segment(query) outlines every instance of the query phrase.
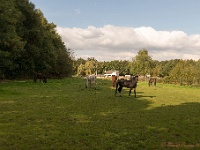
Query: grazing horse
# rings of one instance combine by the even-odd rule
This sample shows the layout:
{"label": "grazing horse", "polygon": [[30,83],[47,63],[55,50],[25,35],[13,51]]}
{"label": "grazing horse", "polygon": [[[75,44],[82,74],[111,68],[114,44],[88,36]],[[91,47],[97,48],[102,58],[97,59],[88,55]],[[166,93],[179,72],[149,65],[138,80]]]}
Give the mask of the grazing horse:
{"label": "grazing horse", "polygon": [[40,82],[43,81],[43,83],[47,83],[47,79],[45,75],[42,73],[36,73],[34,76],[34,81],[36,84],[38,78],[40,81]]}
{"label": "grazing horse", "polygon": [[[131,93],[132,88],[133,90],[134,88],[134,94],[136,98],[136,89],[138,80],[138,76],[137,75],[135,76],[131,76],[130,80],[122,79],[117,80],[116,87],[115,96],[116,96],[118,90],[121,96],[121,94],[122,88],[125,87],[130,88],[129,93],[129,97]],[[119,89],[118,87],[119,85]]]}
{"label": "grazing horse", "polygon": [[155,87],[156,85],[156,78],[155,77],[151,77],[149,80],[148,86],[149,84],[149,86],[152,85],[153,82]]}
{"label": "grazing horse", "polygon": [[88,87],[88,83],[90,88],[93,86],[94,86],[96,90],[96,76],[94,75],[88,75],[86,78],[86,89]]}
{"label": "grazing horse", "polygon": [[117,80],[117,76],[116,75],[112,75],[112,85],[114,88]]}

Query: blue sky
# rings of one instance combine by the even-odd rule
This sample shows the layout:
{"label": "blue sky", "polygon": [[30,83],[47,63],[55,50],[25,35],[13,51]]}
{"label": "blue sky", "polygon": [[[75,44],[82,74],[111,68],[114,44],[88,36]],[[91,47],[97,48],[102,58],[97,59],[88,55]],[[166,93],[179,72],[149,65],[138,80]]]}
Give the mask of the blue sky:
{"label": "blue sky", "polygon": [[[200,23],[199,19],[200,9],[200,0],[30,0],[36,7],[42,11],[46,19],[50,22],[52,22],[57,25],[58,32],[62,37],[67,46],[74,50],[76,57],[84,57],[84,58],[92,56],[97,57],[101,60],[105,58],[108,60],[116,59],[109,56],[114,49],[122,49],[117,51],[123,55],[121,58],[117,56],[117,59],[130,59],[136,55],[138,50],[143,48],[148,49],[153,58],[160,60],[179,58],[184,59],[200,59],[200,50],[199,46],[200,40]],[[134,46],[127,42],[121,43],[120,39],[114,39],[115,36],[119,36],[127,37],[128,31],[127,34],[118,34],[127,29],[134,32],[130,35],[134,41],[139,41],[141,45]],[[162,41],[163,45],[157,44],[153,40],[154,45],[148,40],[155,37],[159,39],[163,37],[163,31],[166,40]],[[95,36],[104,35],[104,41],[102,38],[96,41],[95,42],[95,37],[85,40],[85,34],[89,34]],[[191,46],[187,43],[187,49],[181,49],[181,42],[185,42],[189,40],[191,42]],[[163,42],[169,42],[169,38],[172,41],[171,46],[163,47],[168,44]],[[101,59],[99,55],[102,51],[106,54]],[[72,41],[66,36],[69,32],[72,39],[74,40]],[[80,43],[84,41],[88,45],[86,46]],[[94,43],[99,41],[103,44],[96,43],[97,50]],[[142,43],[138,38],[144,37]],[[131,36],[136,33],[140,36]],[[113,40],[116,45],[111,45]],[[130,47],[126,47],[125,44],[130,45]],[[145,36],[145,32],[149,36]],[[76,37],[78,33],[80,37]],[[105,39],[107,39],[106,45],[105,43]],[[155,55],[159,53],[159,57]],[[163,56],[165,58],[158,59]],[[112,31],[112,33],[108,34],[108,33]],[[83,41],[79,40],[83,38]],[[110,35],[115,34],[111,37]],[[168,52],[169,56],[166,53]],[[131,55],[131,57],[127,56]]]}

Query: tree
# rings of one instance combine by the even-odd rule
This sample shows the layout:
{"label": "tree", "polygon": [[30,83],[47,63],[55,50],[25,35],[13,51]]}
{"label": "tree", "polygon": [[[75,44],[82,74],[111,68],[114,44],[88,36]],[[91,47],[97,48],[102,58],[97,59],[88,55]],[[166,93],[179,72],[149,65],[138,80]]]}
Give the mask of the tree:
{"label": "tree", "polygon": [[24,50],[23,48],[25,44],[25,42],[17,33],[17,28],[18,20],[20,20],[21,16],[22,16],[20,12],[16,7],[14,0],[4,1],[1,0],[0,5],[0,20],[1,18],[0,25],[0,68],[1,76],[5,77],[8,73],[10,75],[12,71],[19,67],[20,66],[14,62],[19,59],[21,56]]}
{"label": "tree", "polygon": [[95,74],[97,70],[97,60],[93,57],[89,58],[88,58],[85,64],[85,71],[86,75],[91,74]]}
{"label": "tree", "polygon": [[133,74],[145,75],[150,73],[152,68],[152,58],[148,55],[148,51],[145,49],[141,49],[143,50],[140,50],[133,60],[130,65],[130,72]]}
{"label": "tree", "polygon": [[155,60],[153,61],[152,62],[152,68],[150,73],[151,75],[156,77],[157,75],[157,77],[160,76],[160,72],[162,67],[160,63],[158,63],[160,62]]}
{"label": "tree", "polygon": [[196,83],[196,79],[198,78],[198,75],[196,63],[194,60],[180,60],[176,65],[171,71],[170,73],[170,77],[172,78],[174,82],[182,84],[186,84],[190,85]]}
{"label": "tree", "polygon": [[86,75],[85,70],[85,65],[84,64],[80,64],[77,69],[77,75],[84,75],[82,76]]}
{"label": "tree", "polygon": [[105,64],[105,60],[104,62],[97,62],[97,73],[100,74],[104,74],[106,69],[104,68],[106,68]]}
{"label": "tree", "polygon": [[[84,71],[82,66],[84,66],[84,65],[86,61],[86,60],[83,59],[83,58],[79,58],[76,60],[74,60],[73,65],[73,74],[77,75],[82,74],[81,72],[83,71]],[[82,70],[81,68],[81,71],[80,70],[79,66],[81,66]]]}
{"label": "tree", "polygon": [[175,59],[173,60],[161,61],[160,63],[161,65],[160,76],[163,77],[169,76],[170,71],[173,69],[180,60],[181,59]]}
{"label": "tree", "polygon": [[67,75],[72,74],[72,60],[70,51],[66,48],[60,37],[56,32],[55,27],[57,26],[52,23],[49,23],[43,15],[41,11],[35,8],[34,4],[30,3],[29,0],[11,0],[3,1],[1,0],[0,7],[0,55],[0,76],[8,78],[27,77],[31,77],[33,73],[38,72],[49,74],[55,72],[59,74],[63,74]]}

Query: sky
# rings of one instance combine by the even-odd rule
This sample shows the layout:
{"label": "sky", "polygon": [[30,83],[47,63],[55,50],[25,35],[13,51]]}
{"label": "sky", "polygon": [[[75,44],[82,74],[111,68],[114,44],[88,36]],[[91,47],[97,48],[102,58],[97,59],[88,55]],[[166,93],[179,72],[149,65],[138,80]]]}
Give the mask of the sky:
{"label": "sky", "polygon": [[130,61],[137,55],[139,50],[146,49],[153,60],[159,60],[157,61],[176,59],[187,59],[200,60],[200,0],[29,0],[34,4],[36,9],[40,9],[49,23],[53,22],[56,26],[57,33],[61,36],[66,47],[71,49],[76,59],[81,58],[86,59],[89,57],[93,57],[99,61],[126,60]]}

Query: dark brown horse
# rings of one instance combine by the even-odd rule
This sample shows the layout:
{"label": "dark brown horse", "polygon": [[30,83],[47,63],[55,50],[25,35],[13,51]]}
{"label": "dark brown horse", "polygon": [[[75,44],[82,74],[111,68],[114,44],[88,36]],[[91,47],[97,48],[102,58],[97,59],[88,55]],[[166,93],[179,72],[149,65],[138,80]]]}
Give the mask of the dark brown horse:
{"label": "dark brown horse", "polygon": [[117,76],[116,75],[112,75],[112,85],[114,88],[117,80]]}
{"label": "dark brown horse", "polygon": [[152,84],[153,82],[155,87],[156,85],[156,78],[155,77],[151,77],[149,80],[149,81],[148,85],[151,86]]}
{"label": "dark brown horse", "polygon": [[130,80],[122,79],[117,80],[116,84],[116,88],[115,95],[116,97],[117,91],[121,94],[119,95],[121,95],[122,88],[125,87],[126,87],[130,89],[129,92],[129,97],[131,93],[132,88],[133,90],[134,88],[134,94],[136,98],[136,89],[138,80],[138,76],[137,75],[135,76],[131,76]]}
{"label": "dark brown horse", "polygon": [[42,73],[36,73],[34,76],[34,81],[36,84],[38,78],[40,81],[40,82],[43,81],[43,83],[47,83],[47,79],[45,75]]}

